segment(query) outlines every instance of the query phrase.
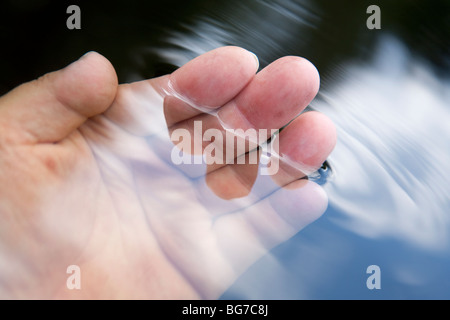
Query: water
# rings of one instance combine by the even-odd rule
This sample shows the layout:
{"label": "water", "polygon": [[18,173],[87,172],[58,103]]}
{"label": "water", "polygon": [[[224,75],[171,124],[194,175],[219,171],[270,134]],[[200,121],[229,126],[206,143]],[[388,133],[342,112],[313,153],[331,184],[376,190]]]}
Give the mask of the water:
{"label": "water", "polygon": [[[366,9],[371,3],[362,1],[357,5],[349,1],[280,1],[230,1],[222,2],[198,1],[132,5],[116,4],[100,5],[88,4],[81,6],[83,14],[83,28],[80,32],[53,31],[62,19],[56,17],[57,8],[44,1],[33,9],[46,21],[40,31],[21,26],[17,32],[30,41],[20,41],[6,37],[3,42],[12,44],[12,49],[4,53],[0,67],[15,76],[7,78],[2,73],[1,90],[5,91],[17,84],[65,64],[88,50],[98,50],[110,59],[116,67],[121,82],[143,79],[169,72],[200,54],[222,45],[238,45],[257,53],[262,67],[279,57],[292,54],[306,57],[317,66],[321,74],[322,86],[311,107],[327,114],[336,124],[339,138],[338,143],[319,179],[329,196],[329,206],[324,216],[254,265],[224,294],[222,298],[302,299],[433,299],[450,298],[450,185],[446,168],[450,162],[449,142],[450,132],[450,51],[450,5],[448,1],[378,1],[382,14],[382,30],[366,29]],[[382,290],[368,290],[366,286],[366,268],[371,265],[379,265],[382,273]],[[36,48],[39,63],[22,59],[24,46]],[[40,17],[10,2],[9,9],[18,14],[29,14],[31,26]],[[32,42],[38,32],[54,35],[58,41]]]}
{"label": "water", "polygon": [[[250,270],[223,298],[287,298],[450,298],[450,281],[445,274],[449,267],[450,187],[447,176],[442,170],[450,160],[448,144],[450,112],[450,84],[443,65],[439,71],[445,77],[439,77],[429,58],[417,54],[392,30],[385,28],[380,31],[361,30],[365,38],[353,45],[357,56],[333,58],[333,51],[323,63],[326,72],[322,74],[324,84],[317,99],[311,104],[312,108],[324,112],[332,118],[338,129],[339,142],[329,161],[334,174],[324,186],[329,196],[330,206],[325,216]],[[201,16],[183,33],[175,32],[166,40],[176,48],[159,50],[159,54],[176,65],[181,65],[197,54],[228,43],[241,45],[254,51],[267,63],[272,55],[295,53],[305,55],[315,63],[314,51],[320,48],[306,48],[318,32],[325,42],[334,41],[319,31],[323,17],[311,11],[311,3],[279,2],[260,2],[256,9],[243,4],[232,6],[230,12],[221,12],[219,17]],[[366,286],[366,268],[373,264],[380,265],[383,276],[382,291],[369,291]],[[373,37],[369,43],[370,51],[363,43]],[[361,13],[357,20],[362,21],[366,16]],[[345,26],[341,32],[350,32]],[[448,54],[444,60],[448,64]]]}

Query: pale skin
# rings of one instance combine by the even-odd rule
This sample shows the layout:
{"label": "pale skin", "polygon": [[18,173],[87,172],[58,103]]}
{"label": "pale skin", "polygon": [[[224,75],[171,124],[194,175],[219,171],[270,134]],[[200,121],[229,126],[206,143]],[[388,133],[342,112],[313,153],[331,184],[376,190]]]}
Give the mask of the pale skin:
{"label": "pale skin", "polygon": [[[297,57],[283,57],[259,72],[256,59],[249,51],[235,47],[224,47],[202,55],[167,76],[119,86],[115,70],[107,59],[96,53],[90,53],[67,67],[20,86],[0,98],[0,298],[127,299],[216,299],[251,265],[271,249],[290,238],[307,225],[321,216],[326,207],[326,196],[319,186],[300,178],[303,174],[282,166],[278,175],[261,180],[256,179],[257,165],[232,165],[208,168],[208,175],[191,180],[164,157],[164,150],[151,143],[153,114],[147,108],[164,114],[169,133],[174,127],[190,127],[193,120],[202,120],[205,128],[218,126],[215,118],[163,94],[169,81],[177,93],[199,105],[219,110],[229,124],[238,127],[244,122],[256,128],[280,128],[299,114],[315,96],[319,87],[319,76],[312,63]],[[318,112],[307,112],[297,118],[280,134],[280,151],[291,159],[312,168],[319,168],[336,144],[335,128],[328,118]],[[78,265],[81,271],[81,290],[69,290],[66,285],[68,265]],[[268,179],[276,182],[270,192],[258,187],[267,184]]]}

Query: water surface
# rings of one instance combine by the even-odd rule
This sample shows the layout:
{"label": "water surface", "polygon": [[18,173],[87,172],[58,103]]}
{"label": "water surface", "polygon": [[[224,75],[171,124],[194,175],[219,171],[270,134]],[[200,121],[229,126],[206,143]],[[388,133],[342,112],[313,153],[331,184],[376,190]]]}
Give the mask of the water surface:
{"label": "water surface", "polygon": [[[140,80],[169,72],[200,54],[222,45],[239,45],[258,54],[262,67],[284,55],[304,56],[316,65],[321,73],[322,85],[318,96],[311,104],[311,108],[324,112],[336,123],[339,138],[338,145],[328,161],[327,178],[321,181],[329,196],[329,207],[324,216],[257,263],[224,294],[223,298],[302,299],[405,299],[450,298],[450,186],[447,169],[450,159],[449,145],[450,129],[450,42],[450,3],[446,1],[379,1],[375,2],[281,0],[277,1],[190,1],[95,3],[82,3],[82,31],[69,31],[59,26],[65,23],[66,2],[37,1],[34,7],[22,6],[20,2],[6,0],[4,12],[10,13],[2,19],[2,42],[0,88],[2,93],[22,82],[63,66],[89,50],[97,50],[110,59],[116,68],[121,82]],[[371,4],[379,4],[382,14],[382,30],[368,30],[366,26],[366,8]],[[366,286],[366,267],[377,264],[382,270],[382,289],[370,291]]]}

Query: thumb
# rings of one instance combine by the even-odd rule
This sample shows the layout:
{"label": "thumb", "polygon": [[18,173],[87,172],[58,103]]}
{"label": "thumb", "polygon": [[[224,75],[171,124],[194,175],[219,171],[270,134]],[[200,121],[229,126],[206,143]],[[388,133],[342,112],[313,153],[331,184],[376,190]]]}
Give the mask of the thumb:
{"label": "thumb", "polygon": [[85,122],[87,118],[104,112],[111,104],[114,99],[118,85],[118,81],[114,68],[108,60],[96,52],[90,52],[81,58],[63,69],[46,74],[38,79],[21,85],[4,96],[0,98],[0,126],[8,130],[8,141],[15,143],[34,143],[57,142],[63,139]]}

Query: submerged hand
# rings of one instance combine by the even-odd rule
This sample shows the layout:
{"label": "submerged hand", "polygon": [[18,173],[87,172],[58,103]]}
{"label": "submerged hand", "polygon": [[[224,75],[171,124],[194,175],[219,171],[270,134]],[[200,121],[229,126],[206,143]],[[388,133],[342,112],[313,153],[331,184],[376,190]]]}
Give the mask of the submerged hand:
{"label": "submerged hand", "polygon": [[[164,117],[170,133],[179,128],[192,129],[194,121],[201,121],[204,129],[221,128],[219,119],[231,127],[279,128],[288,123],[313,99],[318,89],[319,79],[315,69],[308,61],[294,57],[286,57],[276,61],[255,75],[258,65],[252,54],[240,48],[226,47],[206,53],[167,76],[118,86],[115,71],[106,59],[93,52],[64,69],[18,87],[0,99],[0,298],[156,298],[161,299],[218,298],[244,270],[273,247],[288,239],[323,213],[328,202],[320,186],[306,180],[298,180],[305,173],[281,163],[279,172],[272,177],[258,175],[258,165],[238,164],[201,166],[175,165],[170,157],[173,146],[163,122]],[[319,168],[336,143],[334,127],[326,117],[316,112],[307,112],[295,119],[279,135],[279,153],[305,168]],[[81,273],[81,290],[69,290],[66,285],[68,265],[79,265]],[[203,112],[206,108],[214,112],[217,116]]]}

